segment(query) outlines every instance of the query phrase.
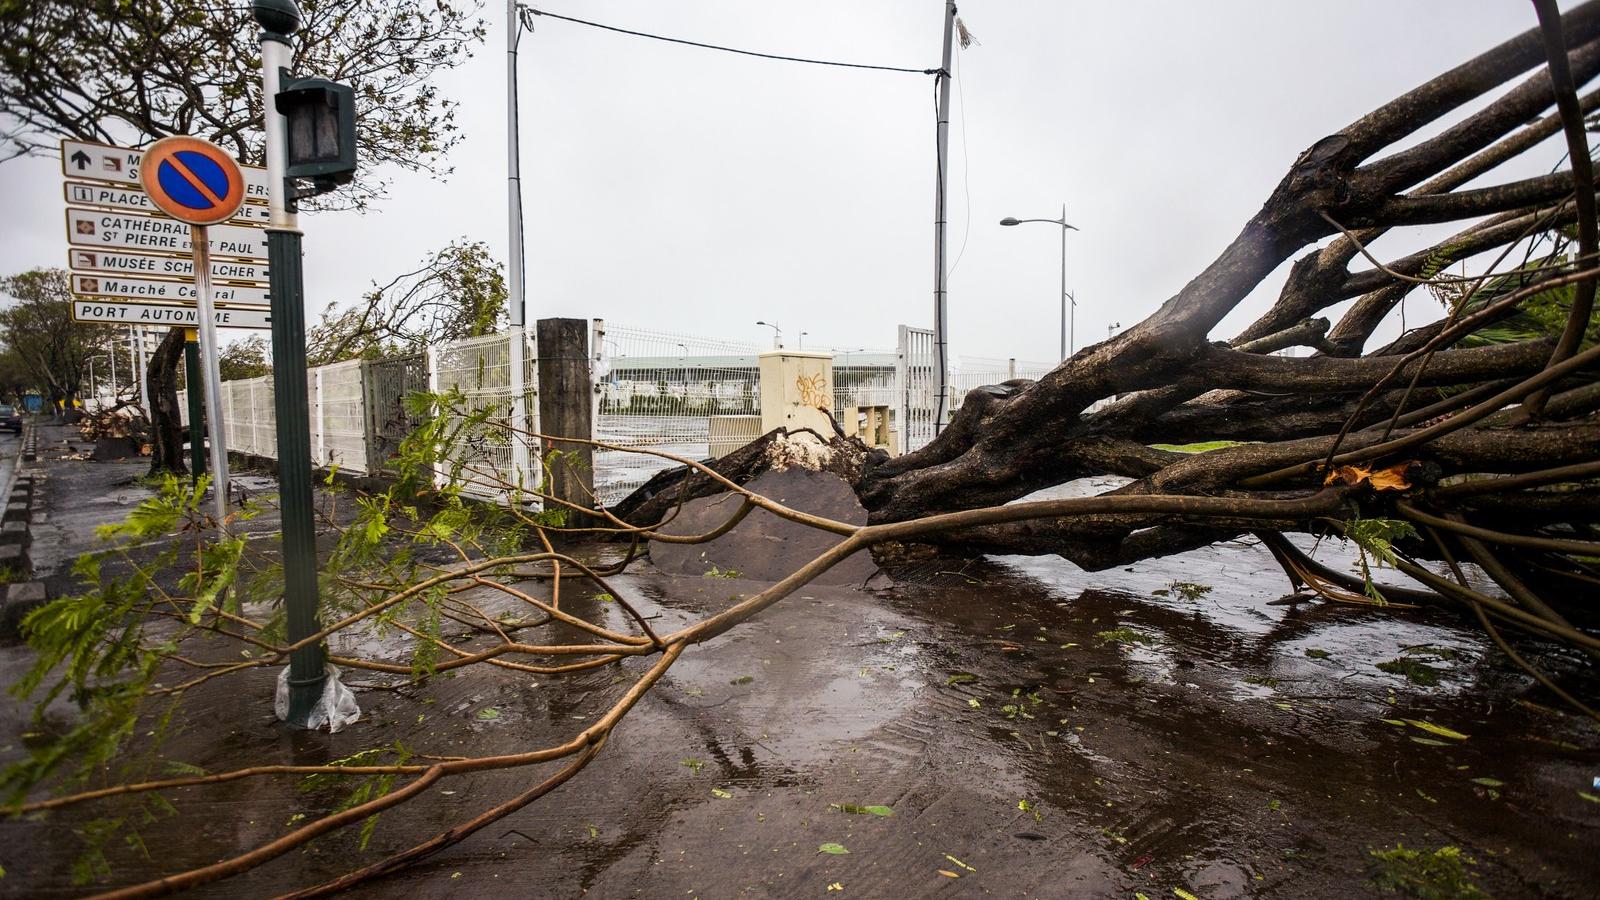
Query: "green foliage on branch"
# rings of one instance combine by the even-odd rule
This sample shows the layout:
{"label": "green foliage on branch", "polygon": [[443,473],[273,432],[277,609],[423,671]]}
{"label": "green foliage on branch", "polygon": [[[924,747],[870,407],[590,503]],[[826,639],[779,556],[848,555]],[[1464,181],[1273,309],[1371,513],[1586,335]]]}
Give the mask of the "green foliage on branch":
{"label": "green foliage on branch", "polygon": [[[261,164],[264,150],[258,29],[247,3],[199,4],[174,0],[2,0],[0,14],[0,116],[14,122],[0,157],[52,152],[61,134],[92,141],[140,145],[167,134],[187,134],[214,140],[246,163]],[[438,74],[462,64],[486,34],[475,4],[435,0],[299,0],[303,17],[290,69],[349,83],[355,90],[358,151],[362,165],[353,184],[316,202],[362,209],[383,195],[387,167],[445,175],[443,158],[461,137],[455,118],[457,103],[442,97],[433,81]]]}
{"label": "green foliage on branch", "polygon": [[[11,691],[34,703],[36,740],[27,757],[0,772],[0,794],[15,807],[46,789],[57,794],[82,790],[90,782],[138,782],[194,771],[194,766],[162,756],[186,699],[200,685],[235,672],[287,662],[282,570],[274,535],[248,535],[242,528],[271,498],[235,508],[221,526],[210,516],[204,477],[197,483],[169,476],[145,483],[154,490],[120,522],[96,530],[103,547],[75,561],[81,592],[54,600],[26,617],[22,630],[37,660]],[[565,519],[561,512],[531,513],[522,508],[538,485],[500,485],[514,499],[510,507],[483,502],[505,449],[507,404],[472,402],[458,391],[406,398],[423,423],[399,446],[393,483],[381,491],[355,494],[331,471],[322,486],[324,523],[336,532],[319,576],[319,620],[328,626],[351,618],[350,634],[394,635],[411,646],[409,677],[414,684],[432,678],[452,655],[446,630],[454,616],[448,572],[456,566],[528,552],[534,527]],[[107,878],[119,852],[145,853],[139,831],[171,808],[156,792],[116,800],[115,812],[77,829],[84,851],[73,871],[82,882]],[[396,783],[393,774],[356,779],[338,809],[350,808],[386,795]],[[398,745],[371,750],[332,764],[361,765],[367,759],[408,760],[411,751]],[[340,785],[340,776],[316,776],[302,785],[312,793]],[[70,728],[57,728],[62,701],[73,705]],[[360,843],[364,848],[377,822],[374,815],[360,829]],[[485,567],[484,578],[509,575],[509,565]],[[502,616],[492,627],[517,627],[525,622]]]}

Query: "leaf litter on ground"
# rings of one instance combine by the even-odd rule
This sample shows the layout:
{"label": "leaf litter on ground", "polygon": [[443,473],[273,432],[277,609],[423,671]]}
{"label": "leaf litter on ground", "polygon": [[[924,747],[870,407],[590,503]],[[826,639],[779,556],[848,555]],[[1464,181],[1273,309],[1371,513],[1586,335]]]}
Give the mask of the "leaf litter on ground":
{"label": "leaf litter on ground", "polygon": [[888,817],[894,815],[892,808],[882,805],[863,805],[834,803],[829,805],[829,809],[851,814],[871,815],[881,817]]}

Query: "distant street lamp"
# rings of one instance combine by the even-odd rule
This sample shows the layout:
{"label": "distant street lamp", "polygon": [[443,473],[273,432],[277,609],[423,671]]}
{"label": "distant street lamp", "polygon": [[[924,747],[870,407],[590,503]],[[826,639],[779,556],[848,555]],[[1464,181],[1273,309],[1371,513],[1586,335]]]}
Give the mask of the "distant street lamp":
{"label": "distant street lamp", "polygon": [[774,349],[782,349],[781,334],[781,330],[777,324],[764,321],[756,321],[755,324],[763,326],[770,327],[774,330]]}
{"label": "distant street lamp", "polygon": [[803,350],[804,337],[808,335],[810,332],[803,331],[799,333],[799,342],[798,349]]}
{"label": "distant street lamp", "polygon": [[1120,322],[1108,323],[1108,341],[1113,337],[1116,330],[1122,327]]}
{"label": "distant street lamp", "polygon": [[[103,403],[99,397],[99,391],[96,383],[94,367],[94,363],[96,359],[105,359],[109,357],[103,355],[92,356],[87,358],[89,385],[90,389],[88,396],[96,402],[97,407],[103,407]],[[85,412],[87,412],[87,403],[85,403]]]}
{"label": "distant street lamp", "polygon": [[1065,221],[1065,205],[1063,203],[1061,219],[1017,219],[1010,216],[999,221],[1002,226],[1013,226],[1030,222],[1047,222],[1061,227],[1061,288],[1062,324],[1060,342],[1060,358],[1065,360],[1075,348],[1075,333],[1068,334],[1075,331],[1075,299],[1066,289],[1066,230],[1080,230]]}
{"label": "distant street lamp", "polygon": [[680,380],[683,384],[683,391],[686,402],[689,394],[687,366],[686,358],[689,351],[684,343],[677,343],[676,346],[682,351],[680,355]]}

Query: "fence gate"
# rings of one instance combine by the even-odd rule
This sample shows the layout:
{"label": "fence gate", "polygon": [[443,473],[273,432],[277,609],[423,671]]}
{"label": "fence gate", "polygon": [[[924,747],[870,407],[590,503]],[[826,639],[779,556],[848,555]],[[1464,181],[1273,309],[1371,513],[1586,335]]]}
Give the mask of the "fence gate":
{"label": "fence gate", "polygon": [[896,370],[897,419],[901,453],[909,453],[929,443],[934,437],[938,387],[935,363],[934,332],[930,330],[901,325],[898,331]]}
{"label": "fence gate", "polygon": [[373,473],[388,471],[390,462],[397,455],[401,441],[423,423],[406,409],[406,398],[415,393],[427,391],[429,386],[427,356],[424,352],[410,355],[369,360],[364,367],[367,426],[368,469]]}

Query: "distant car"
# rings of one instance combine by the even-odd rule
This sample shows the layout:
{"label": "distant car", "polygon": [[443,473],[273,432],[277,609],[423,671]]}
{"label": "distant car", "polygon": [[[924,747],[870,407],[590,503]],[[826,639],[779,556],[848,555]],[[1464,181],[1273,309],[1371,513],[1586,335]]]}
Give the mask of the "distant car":
{"label": "distant car", "polygon": [[18,432],[22,431],[22,420],[16,407],[9,405],[0,405],[0,430],[8,430]]}

